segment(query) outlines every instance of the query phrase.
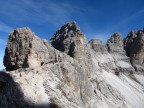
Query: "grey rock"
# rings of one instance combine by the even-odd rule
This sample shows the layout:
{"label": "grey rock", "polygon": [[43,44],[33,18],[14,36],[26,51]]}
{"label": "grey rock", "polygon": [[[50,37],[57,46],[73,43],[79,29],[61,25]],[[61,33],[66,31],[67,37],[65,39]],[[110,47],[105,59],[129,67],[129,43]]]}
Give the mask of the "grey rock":
{"label": "grey rock", "polygon": [[80,29],[76,24],[76,22],[72,22],[68,23],[60,28],[52,37],[50,40],[52,46],[56,49],[60,51],[64,52],[74,58],[78,58],[80,56],[79,54],[84,51],[84,47],[82,46],[85,46],[86,42],[86,39],[84,35],[80,30]]}
{"label": "grey rock", "polygon": [[144,55],[143,57],[144,53],[144,30],[141,30],[137,31],[131,31],[128,35],[124,40],[124,44],[127,55],[131,58],[131,62],[134,67],[135,67],[136,71],[141,71],[141,73],[144,69],[143,67],[144,65]]}
{"label": "grey rock", "polygon": [[68,61],[70,60],[71,62],[71,59],[67,59],[67,55],[63,53],[59,53],[53,48],[52,47],[46,40],[41,39],[36,36],[35,35],[29,28],[20,28],[15,30],[10,34],[7,46],[5,51],[4,62],[4,66],[5,66],[7,70],[13,70],[21,68],[25,68],[32,67],[41,66],[48,63],[60,62],[65,60]]}
{"label": "grey rock", "polygon": [[115,65],[113,57],[109,54],[105,46],[105,45],[102,44],[102,41],[101,41],[97,39],[93,39],[89,41],[90,48],[95,52],[93,52],[95,57],[95,58],[97,61],[99,66],[104,69],[107,70],[111,69],[115,69],[116,67],[116,65]]}
{"label": "grey rock", "polygon": [[92,55],[88,44],[87,43],[86,38],[82,32],[80,30],[80,26],[79,28],[76,24],[76,22],[70,22],[63,26],[54,34],[50,40],[51,41],[51,45],[56,49],[67,54],[77,60],[81,65],[85,67],[85,70],[88,76],[90,77],[90,73],[93,73],[94,72],[93,67],[94,66],[92,62]]}
{"label": "grey rock", "polygon": [[107,53],[107,49],[106,49],[105,45],[102,44],[102,41],[101,41],[97,39],[93,39],[89,41],[89,43],[92,49],[96,52],[101,52],[103,55],[103,53]]}
{"label": "grey rock", "polygon": [[123,39],[121,35],[121,34],[116,32],[116,33],[113,34],[110,38],[109,40],[108,38],[107,44],[108,52],[113,53],[113,52],[120,53],[124,53],[123,44]]}
{"label": "grey rock", "polygon": [[110,38],[111,39],[108,39],[107,43],[107,47],[108,51],[113,57],[115,61],[115,63],[117,67],[121,72],[132,73],[134,72],[134,68],[132,66],[130,62],[130,58],[126,56],[126,52],[125,52],[123,43],[123,39],[121,35],[121,34],[116,32],[116,33],[113,34]]}

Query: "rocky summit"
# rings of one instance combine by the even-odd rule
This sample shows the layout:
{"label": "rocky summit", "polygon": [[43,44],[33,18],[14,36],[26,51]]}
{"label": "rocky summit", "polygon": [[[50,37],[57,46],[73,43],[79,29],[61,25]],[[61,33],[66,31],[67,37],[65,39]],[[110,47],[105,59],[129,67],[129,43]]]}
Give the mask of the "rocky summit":
{"label": "rocky summit", "polygon": [[143,58],[144,60],[143,52],[144,30],[135,31],[131,31],[125,39],[123,39],[120,33],[115,33],[109,38],[105,46],[101,41],[97,39],[93,39],[87,42],[85,35],[81,32],[80,27],[77,26],[76,22],[70,22],[60,28],[52,37],[49,42],[45,39],[41,39],[37,36],[28,28],[19,28],[10,33],[7,45],[5,50],[5,54],[3,63],[7,70],[0,72],[0,108],[144,108],[144,81]]}
{"label": "rocky summit", "polygon": [[137,72],[142,71],[143,73],[144,69],[143,67],[144,65],[144,30],[140,30],[136,31],[131,31],[128,35],[124,41],[125,49],[127,53],[127,57],[128,55],[131,59],[131,64],[135,67],[136,71],[139,71]]}
{"label": "rocky summit", "polygon": [[123,39],[121,35],[121,34],[116,32],[116,33],[113,34],[110,38],[109,40],[108,38],[107,44],[106,44],[108,52],[110,53],[114,60],[114,61],[118,68],[119,69],[123,72],[129,73],[133,73],[134,72],[134,68],[132,66],[130,62],[130,58],[126,56],[126,51],[124,49]]}

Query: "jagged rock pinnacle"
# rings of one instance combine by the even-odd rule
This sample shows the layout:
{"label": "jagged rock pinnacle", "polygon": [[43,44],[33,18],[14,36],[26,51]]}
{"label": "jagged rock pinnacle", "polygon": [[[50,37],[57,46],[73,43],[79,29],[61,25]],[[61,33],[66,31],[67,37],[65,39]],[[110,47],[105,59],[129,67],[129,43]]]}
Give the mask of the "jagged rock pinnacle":
{"label": "jagged rock pinnacle", "polygon": [[109,52],[123,52],[124,51],[123,46],[123,39],[120,33],[116,32],[109,38],[111,39],[108,39],[107,43],[107,47]]}
{"label": "jagged rock pinnacle", "polygon": [[9,70],[17,69],[23,67],[28,67],[28,64],[25,62],[28,60],[25,60],[29,58],[26,56],[30,53],[30,49],[32,46],[32,42],[34,35],[29,28],[21,28],[17,29],[10,33],[10,34],[7,46],[5,51],[4,62],[4,66]]}
{"label": "jagged rock pinnacle", "polygon": [[60,51],[64,52],[71,56],[72,57],[78,56],[77,55],[78,53],[77,52],[81,50],[82,51],[84,50],[83,47],[86,43],[86,39],[84,35],[80,30],[80,29],[76,24],[76,22],[71,22],[69,23],[68,23],[60,28],[52,37],[50,40],[53,47]]}
{"label": "jagged rock pinnacle", "polygon": [[131,58],[131,62],[134,67],[135,67],[136,71],[144,71],[144,67],[143,69],[144,63],[144,31],[142,30],[138,30],[140,31],[131,31],[128,35],[124,40],[124,47],[128,56]]}
{"label": "jagged rock pinnacle", "polygon": [[107,42],[107,47],[108,51],[113,57],[115,61],[117,68],[121,70],[123,72],[129,73],[134,72],[134,69],[131,65],[129,57],[126,56],[126,52],[125,52],[123,43],[123,39],[121,35],[121,34],[116,32],[116,33],[113,34]]}

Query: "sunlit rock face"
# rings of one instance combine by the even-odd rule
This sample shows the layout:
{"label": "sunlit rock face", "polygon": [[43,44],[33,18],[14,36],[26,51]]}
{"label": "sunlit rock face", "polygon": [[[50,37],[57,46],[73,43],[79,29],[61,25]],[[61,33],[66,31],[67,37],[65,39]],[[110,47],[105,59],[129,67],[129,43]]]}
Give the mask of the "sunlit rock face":
{"label": "sunlit rock face", "polygon": [[111,69],[115,69],[116,67],[113,57],[108,52],[105,45],[102,43],[103,42],[97,39],[93,39],[89,41],[90,48],[92,49],[95,56],[95,58],[98,63],[99,67],[105,69],[106,70]]}
{"label": "sunlit rock face", "polygon": [[113,34],[110,38],[111,39],[108,39],[107,43],[107,47],[108,51],[113,57],[115,61],[115,63],[117,67],[118,68],[122,71],[128,73],[133,73],[134,71],[134,69],[131,65],[129,57],[126,56],[126,52],[125,52],[123,43],[123,39],[121,35],[121,34],[116,32],[116,33]]}
{"label": "sunlit rock face", "polygon": [[80,30],[80,26],[79,28],[76,24],[76,22],[70,22],[63,26],[57,31],[56,32],[52,37],[50,40],[52,46],[56,49],[60,51],[65,53],[75,59],[81,64],[85,67],[85,72],[83,73],[87,73],[88,76],[92,75],[89,73],[93,73],[94,71],[93,67],[94,68],[95,67],[92,59],[93,58],[88,44],[87,43],[86,37],[84,35]]}
{"label": "sunlit rock face", "polygon": [[19,68],[24,67],[28,67],[29,64],[26,62],[28,59],[28,55],[30,52],[30,48],[32,47],[32,43],[34,35],[30,30],[29,28],[25,28],[21,29],[17,29],[10,33],[9,40],[5,51],[4,64],[8,70],[18,69]]}
{"label": "sunlit rock face", "polygon": [[53,36],[50,40],[51,40],[51,42],[52,46],[58,50],[66,53],[72,57],[76,57],[80,54],[77,52],[81,51],[81,53],[84,49],[83,47],[85,43],[86,45],[86,40],[84,34],[81,32],[79,27],[77,26],[75,22],[70,22],[72,23],[68,23],[60,28]]}
{"label": "sunlit rock face", "polygon": [[144,79],[143,81],[144,76],[140,74],[130,72],[133,68],[129,61],[129,59],[126,55],[123,46],[123,40],[120,34],[116,33],[109,39],[107,45],[103,45],[101,41],[96,39],[92,39],[91,41],[87,42],[86,38],[74,21],[63,26],[54,34],[49,42],[38,37],[28,28],[20,28],[15,30],[10,34],[7,45],[4,58],[4,64],[7,70],[6,72],[0,72],[0,108],[132,108],[143,108],[144,104]]}
{"label": "sunlit rock face", "polygon": [[131,31],[128,35],[124,40],[125,49],[127,54],[131,59],[131,62],[134,67],[135,67],[136,71],[142,71],[143,73],[144,69],[143,67],[144,65],[144,30],[140,30],[138,31]]}
{"label": "sunlit rock face", "polygon": [[123,39],[121,35],[121,34],[116,32],[116,33],[113,34],[110,38],[109,40],[108,38],[107,44],[108,52],[112,53],[116,52],[119,53],[123,53],[124,52],[123,45]]}
{"label": "sunlit rock face", "polygon": [[71,61],[71,59],[67,59],[67,55],[62,53],[60,53],[53,48],[51,46],[46,40],[41,39],[36,36],[35,35],[29,28],[20,28],[15,30],[10,34],[7,46],[5,52],[4,60],[4,64],[7,70],[13,70],[21,68],[25,68],[32,67],[41,66],[48,63],[51,63],[59,61],[64,61],[66,58],[66,61]]}
{"label": "sunlit rock face", "polygon": [[92,49],[96,52],[101,52],[102,54],[107,53],[107,49],[106,49],[105,45],[103,45],[102,41],[101,41],[97,39],[93,39],[89,41],[89,43]]}

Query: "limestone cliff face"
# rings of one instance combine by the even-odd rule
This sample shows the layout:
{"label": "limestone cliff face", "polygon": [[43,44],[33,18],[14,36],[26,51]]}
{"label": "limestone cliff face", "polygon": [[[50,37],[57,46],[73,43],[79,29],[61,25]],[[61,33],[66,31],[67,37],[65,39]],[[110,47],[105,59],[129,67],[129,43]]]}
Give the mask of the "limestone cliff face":
{"label": "limestone cliff face", "polygon": [[[123,47],[122,40],[121,36],[116,33],[112,36],[108,42],[107,46],[103,45],[101,41],[92,39],[88,44],[84,35],[80,30],[80,29],[75,22],[70,22],[60,28],[54,35],[49,42],[45,40],[39,38],[28,28],[23,28],[17,29],[12,32],[9,37],[8,42],[5,53],[4,60],[4,64],[7,70],[6,72],[0,73],[0,101],[0,108],[67,108],[131,108],[131,107],[138,108],[143,108],[144,104],[144,84],[143,80],[144,76],[136,73],[132,74],[128,72],[123,73],[123,69],[127,69],[128,71],[133,68],[130,63],[128,58],[125,54]],[[117,67],[119,70],[119,74],[117,74]],[[118,41],[114,40],[118,39]]]}
{"label": "limestone cliff face", "polygon": [[136,71],[144,71],[144,67],[143,69],[144,63],[144,30],[141,30],[137,31],[131,31],[128,35],[124,40],[125,49],[127,54],[131,59],[131,62],[134,67],[135,67]]}
{"label": "limestone cliff face", "polygon": [[134,71],[134,69],[131,65],[129,57],[126,56],[126,52],[125,52],[123,43],[123,39],[120,33],[115,33],[109,38],[111,39],[108,39],[107,43],[107,47],[108,51],[113,57],[115,61],[117,68],[118,68],[122,71],[124,72],[128,72],[133,73]]}
{"label": "limestone cliff face", "polygon": [[102,54],[107,53],[107,49],[106,48],[102,43],[103,42],[97,39],[93,39],[89,41],[89,43],[92,49],[96,52],[101,52]]}
{"label": "limestone cliff face", "polygon": [[95,58],[98,63],[99,67],[107,70],[111,69],[115,69],[116,67],[114,60],[114,59],[110,54],[109,52],[108,54],[108,52],[105,45],[103,45],[102,41],[101,41],[97,39],[93,39],[89,41],[90,48],[92,49],[95,56]]}
{"label": "limestone cliff face", "polygon": [[88,77],[89,76],[91,75],[89,74],[94,72],[93,66],[94,67],[93,63],[92,56],[89,46],[87,43],[86,38],[82,32],[81,32],[79,27],[76,24],[76,22],[70,22],[63,26],[54,34],[50,40],[51,41],[51,45],[56,49],[67,54],[78,61],[81,65],[82,64],[85,68],[86,66],[84,74],[85,73],[87,73]]}
{"label": "limestone cliff face", "polygon": [[121,35],[121,34],[116,32],[116,33],[113,34],[110,38],[109,40],[108,38],[107,44],[108,52],[113,53],[124,53],[123,44],[123,39]]}
{"label": "limestone cliff face", "polygon": [[86,39],[84,35],[80,30],[80,29],[76,24],[76,22],[70,22],[72,23],[68,23],[60,28],[54,35],[54,36],[50,39],[51,41],[52,46],[58,50],[66,53],[71,56],[71,57],[76,58],[80,57],[80,53],[84,52],[85,48],[84,47],[86,44]]}
{"label": "limestone cliff face", "polygon": [[40,66],[44,65],[44,64],[57,62],[64,61],[70,61],[72,60],[66,57],[68,57],[67,55],[63,53],[59,53],[58,51],[53,48],[52,47],[46,40],[41,39],[36,36],[35,35],[29,28],[20,28],[15,30],[10,34],[7,46],[5,52],[4,60],[4,64],[7,70],[15,70],[20,68],[24,68]]}

